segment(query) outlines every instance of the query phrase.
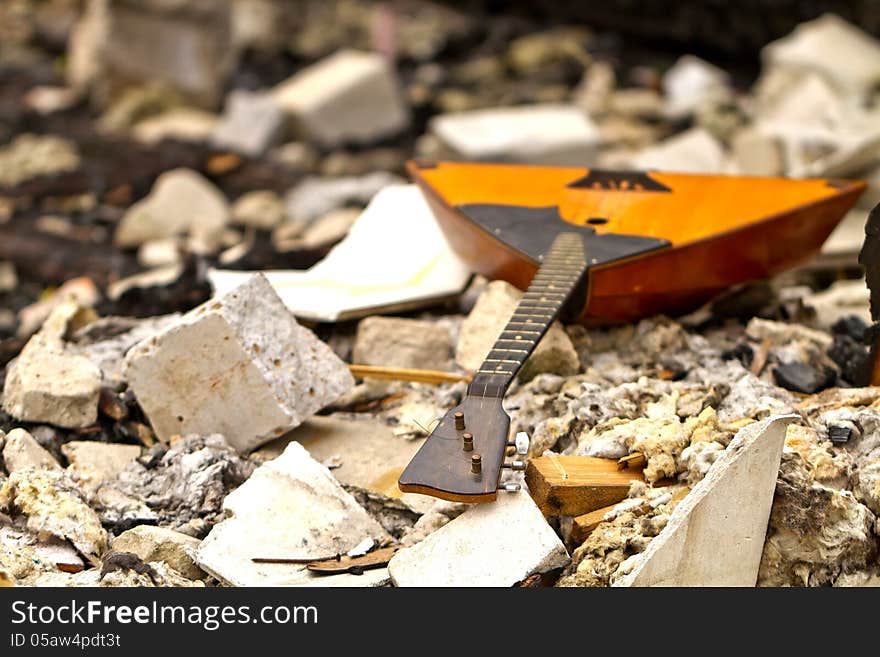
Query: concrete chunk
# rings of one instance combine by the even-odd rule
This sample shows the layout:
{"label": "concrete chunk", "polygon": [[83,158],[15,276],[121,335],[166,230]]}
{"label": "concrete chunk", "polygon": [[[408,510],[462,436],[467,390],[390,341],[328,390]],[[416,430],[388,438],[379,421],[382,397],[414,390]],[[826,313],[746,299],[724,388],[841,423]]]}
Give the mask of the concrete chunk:
{"label": "concrete chunk", "polygon": [[[367,537],[379,539],[388,537],[386,531],[347,493],[326,468],[312,458],[299,443],[291,442],[279,457],[262,465],[244,484],[226,497],[223,506],[230,518],[216,525],[198,548],[195,560],[204,570],[233,586],[268,586],[324,584],[320,578],[314,577],[302,565],[254,563],[253,557],[318,558],[347,552]],[[369,585],[381,582],[386,576],[380,571],[367,571],[356,584]],[[328,585],[343,583],[334,577]]]}
{"label": "concrete chunk", "polygon": [[240,452],[248,451],[294,428],[319,409],[340,397],[353,386],[353,379],[344,363],[309,330],[299,325],[264,277],[260,273],[224,295],[209,301],[191,311],[170,327],[134,347],[127,356],[127,378],[158,436],[164,441],[175,435],[220,433]]}
{"label": "concrete chunk", "polygon": [[720,458],[715,461],[705,477],[675,509],[666,526],[651,542],[629,572],[615,582],[614,586],[754,586],[757,579],[787,426],[797,415],[771,417],[741,429]]}
{"label": "concrete chunk", "polygon": [[451,338],[448,330],[430,322],[412,319],[373,316],[364,319],[359,323],[353,350],[353,362],[359,364],[393,367],[431,369],[439,370],[448,369],[451,364]]}
{"label": "concrete chunk", "polygon": [[25,429],[15,428],[6,435],[5,444],[2,449],[3,459],[9,474],[28,467],[39,469],[50,469],[61,470],[60,466],[53,456],[45,449]]}
{"label": "concrete chunk", "polygon": [[389,573],[396,586],[485,586],[510,587],[534,573],[541,573],[564,567],[570,560],[565,548],[527,492],[513,494],[503,494],[493,503],[475,505],[419,543],[396,553],[389,564]]}
{"label": "concrete chunk", "polygon": [[595,159],[600,137],[598,129],[584,112],[575,106],[551,104],[485,109],[440,115],[430,120],[430,131],[459,156],[474,160],[498,160],[549,165],[586,166]]}
{"label": "concrete chunk", "polygon": [[79,485],[85,490],[94,491],[106,480],[114,478],[121,472],[136,458],[140,455],[141,450],[140,446],[90,441],[72,441],[62,445],[61,450],[69,462],[69,470],[77,474]]}
{"label": "concrete chunk", "polygon": [[395,72],[380,54],[343,50],[307,68],[275,87],[272,93],[276,102],[290,118],[294,129],[300,138],[328,147],[350,142],[369,143],[398,132],[408,125],[409,114],[400,94]]}
{"label": "concrete chunk", "polygon": [[283,112],[271,95],[261,93],[237,90],[230,93],[227,98],[225,112],[220,122],[214,130],[211,141],[216,148],[227,148],[251,157],[261,156],[272,146],[278,143],[283,131],[284,117]]}
{"label": "concrete chunk", "polygon": [[200,543],[198,539],[167,528],[148,525],[141,525],[124,532],[113,540],[112,549],[118,552],[129,552],[135,554],[145,562],[164,562],[184,576],[193,580],[203,578],[205,573],[194,562],[194,553]]}

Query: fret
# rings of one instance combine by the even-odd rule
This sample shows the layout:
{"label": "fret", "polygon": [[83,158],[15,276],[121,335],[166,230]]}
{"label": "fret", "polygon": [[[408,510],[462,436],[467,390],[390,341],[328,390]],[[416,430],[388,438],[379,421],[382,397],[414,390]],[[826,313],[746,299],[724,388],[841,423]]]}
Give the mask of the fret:
{"label": "fret", "polygon": [[517,311],[513,314],[512,318],[515,317],[534,318],[541,319],[545,319],[553,316],[553,313],[543,314],[531,314],[533,313],[525,314],[521,313]]}
{"label": "fret", "polygon": [[507,370],[500,370],[498,369],[494,370],[490,370],[480,369],[476,371],[479,373],[492,374],[507,374],[511,375],[515,373]]}
{"label": "fret", "polygon": [[501,333],[514,333],[519,335],[526,334],[537,335],[541,335],[541,332],[532,331],[526,330],[506,329]]}
{"label": "fret", "polygon": [[521,365],[521,361],[506,359],[498,359],[486,358],[484,363],[512,363],[517,365]]}

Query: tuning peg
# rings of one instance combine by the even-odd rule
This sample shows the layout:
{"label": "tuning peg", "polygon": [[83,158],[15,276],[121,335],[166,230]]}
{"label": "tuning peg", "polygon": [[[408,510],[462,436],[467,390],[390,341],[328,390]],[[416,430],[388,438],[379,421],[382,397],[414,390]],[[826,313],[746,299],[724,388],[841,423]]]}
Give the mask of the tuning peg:
{"label": "tuning peg", "polygon": [[530,447],[530,438],[526,432],[517,432],[514,442],[508,442],[507,446],[516,448],[516,453],[522,456],[527,455]]}
{"label": "tuning peg", "polygon": [[502,467],[516,471],[521,471],[525,470],[525,463],[520,460],[516,460],[504,463]]}
{"label": "tuning peg", "polygon": [[499,491],[512,492],[516,492],[522,489],[520,483],[506,483],[498,488]]}

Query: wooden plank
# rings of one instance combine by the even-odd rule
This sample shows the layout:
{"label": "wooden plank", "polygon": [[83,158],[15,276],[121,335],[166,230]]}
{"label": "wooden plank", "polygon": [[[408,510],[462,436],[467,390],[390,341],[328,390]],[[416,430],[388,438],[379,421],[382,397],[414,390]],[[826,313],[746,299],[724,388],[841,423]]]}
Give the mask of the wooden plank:
{"label": "wooden plank", "polygon": [[570,541],[573,545],[578,546],[582,544],[590,535],[597,526],[603,521],[605,514],[614,509],[615,505],[610,505],[573,518],[570,536]]}
{"label": "wooden plank", "polygon": [[531,495],[546,516],[564,515],[579,516],[616,503],[625,498],[632,480],[643,481],[642,468],[619,469],[617,460],[575,456],[560,456],[552,455],[531,459],[527,467],[525,477]]}

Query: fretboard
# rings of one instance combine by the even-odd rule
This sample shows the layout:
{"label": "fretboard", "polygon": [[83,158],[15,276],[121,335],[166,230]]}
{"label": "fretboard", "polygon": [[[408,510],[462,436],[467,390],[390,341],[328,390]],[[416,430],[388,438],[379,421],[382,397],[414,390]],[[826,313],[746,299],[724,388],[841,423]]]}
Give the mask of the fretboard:
{"label": "fretboard", "polygon": [[543,259],[539,269],[510,319],[468,387],[468,395],[502,397],[518,371],[569,300],[588,267],[581,236],[574,233],[560,233]]}

